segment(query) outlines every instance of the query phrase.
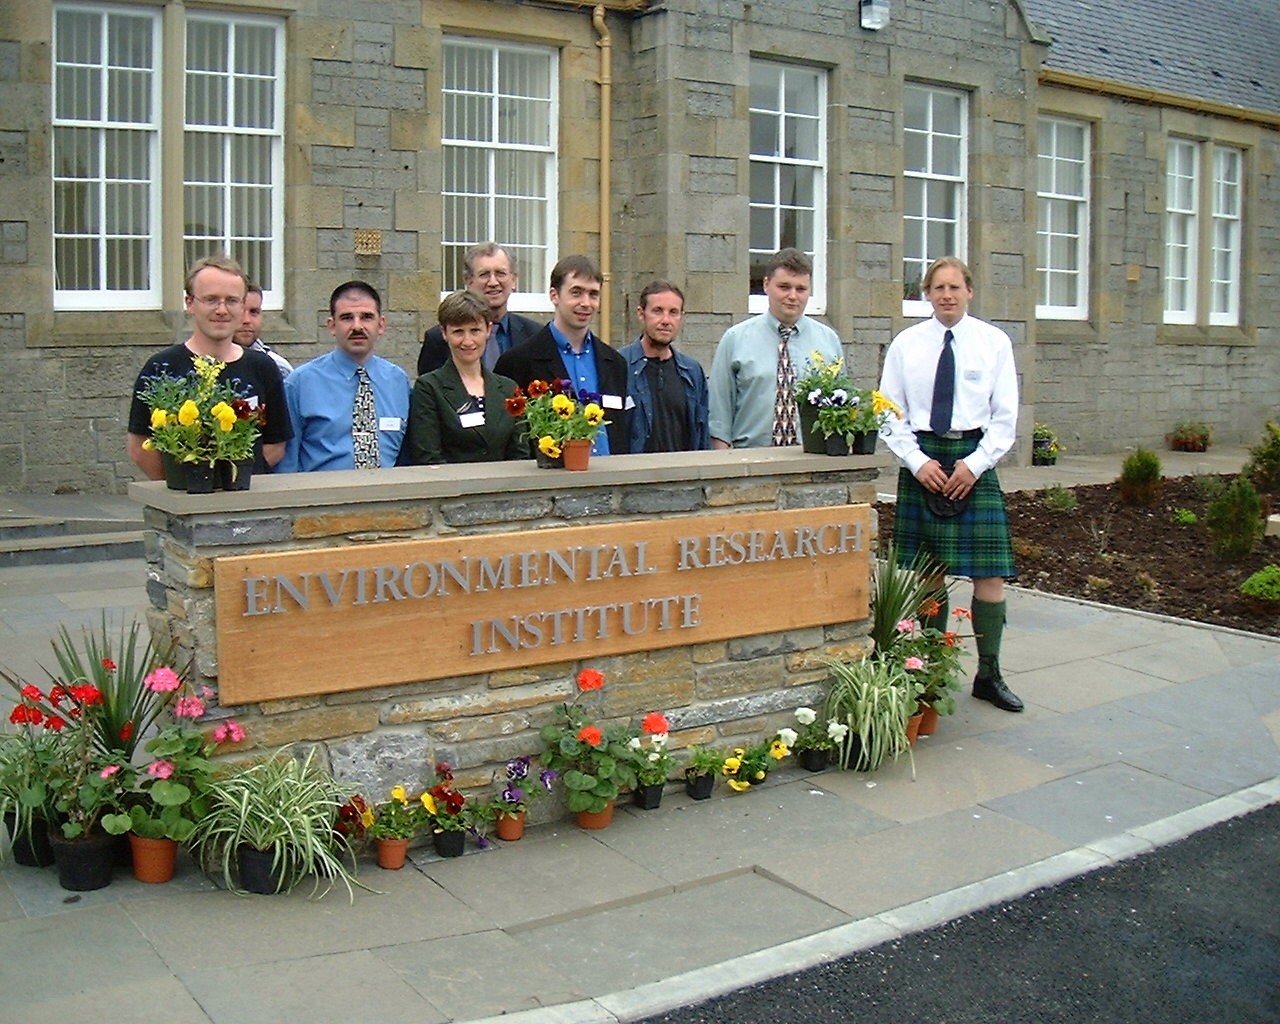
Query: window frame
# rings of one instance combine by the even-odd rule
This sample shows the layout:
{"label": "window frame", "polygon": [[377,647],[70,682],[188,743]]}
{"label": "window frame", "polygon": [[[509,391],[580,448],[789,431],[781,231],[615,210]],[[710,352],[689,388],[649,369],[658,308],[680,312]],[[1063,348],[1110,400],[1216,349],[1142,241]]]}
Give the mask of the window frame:
{"label": "window frame", "polygon": [[[1092,212],[1092,124],[1087,121],[1053,115],[1041,115],[1038,119],[1037,178],[1037,300],[1035,315],[1042,319],[1083,321],[1089,318],[1090,298],[1090,236]],[[1059,135],[1065,129],[1080,131],[1080,192],[1076,194],[1059,190],[1060,178],[1056,172],[1061,162],[1076,162],[1059,154]],[[1068,203],[1077,212],[1077,232],[1051,230],[1055,224],[1045,224],[1044,210],[1046,202],[1052,209]],[[1076,300],[1074,304],[1056,304],[1049,301],[1052,291],[1050,280],[1045,275],[1072,274],[1076,282]],[[1052,264],[1053,237],[1075,238],[1076,259],[1073,267],[1057,267]],[[1045,160],[1050,161],[1052,189],[1043,188],[1041,171]],[[1052,145],[1046,150],[1046,141]]]}
{"label": "window frame", "polygon": [[[461,266],[457,267],[458,281],[452,282],[451,250],[465,250],[480,242],[493,241],[516,253],[519,290],[511,294],[507,307],[513,311],[544,312],[552,309],[547,288],[550,272],[558,257],[559,217],[559,190],[560,52],[552,46],[458,35],[444,35],[441,42],[441,108],[440,127],[441,149],[441,298],[451,292],[450,283],[463,287]],[[497,182],[496,155],[510,151],[542,153],[545,161],[545,192],[539,199],[545,204],[542,225],[544,241],[540,246],[503,237],[497,226],[496,206],[503,195],[492,188],[483,196],[485,227],[480,238],[449,238],[450,217],[449,202],[452,197],[476,198],[482,194],[447,191],[449,149],[477,149],[485,152],[489,183]],[[500,100],[505,94],[499,91],[501,53],[536,54],[546,59],[548,134],[546,145],[502,143],[498,130],[498,119],[502,114]],[[451,94],[466,95],[466,90],[449,87],[447,49],[452,46],[487,52],[494,65],[491,91],[486,94],[492,100],[490,140],[451,137],[448,121]],[[531,271],[526,252],[540,249],[544,263],[543,272]],[[533,96],[533,100],[542,101],[545,97]],[[512,198],[530,198],[513,194]]]}
{"label": "window frame", "polygon": [[[775,136],[779,143],[772,154],[756,153],[749,137],[748,146],[749,173],[760,167],[771,168],[773,193],[768,202],[757,199],[752,193],[750,177],[747,191],[749,222],[754,210],[771,210],[773,217],[771,248],[761,249],[752,246],[750,225],[748,229],[748,260],[753,265],[762,256],[764,262],[782,248],[782,225],[786,210],[805,210],[802,206],[781,202],[781,175],[786,167],[801,167],[813,170],[812,248],[797,244],[811,259],[813,268],[807,314],[825,314],[828,298],[827,270],[828,178],[828,72],[823,69],[770,58],[752,56],[750,70],[753,75],[758,69],[776,72],[776,106],[772,109],[749,106],[749,120],[761,116],[773,116],[779,121]],[[811,159],[784,154],[787,118],[805,118],[816,122],[815,144],[816,157]],[[811,76],[816,86],[815,113],[789,110],[786,104],[788,75]],[[754,315],[768,310],[768,299],[764,292],[754,290],[752,281],[748,288],[748,311]]]}
{"label": "window frame", "polygon": [[[1243,258],[1245,183],[1245,152],[1241,147],[1213,143],[1210,154],[1211,171],[1208,183],[1211,190],[1211,200],[1208,208],[1209,230],[1206,245],[1208,300],[1208,322],[1210,326],[1238,327],[1241,323],[1241,294]],[[1220,157],[1234,157],[1235,181],[1228,183],[1220,171]],[[1218,227],[1229,224],[1233,237],[1229,248],[1219,246]],[[1234,213],[1222,210],[1225,186],[1234,191]],[[1218,277],[1221,253],[1227,253],[1232,266],[1228,277]],[[1225,310],[1217,304],[1218,285],[1226,285],[1228,299]]]}
{"label": "window frame", "polygon": [[[1180,137],[1169,137],[1166,147],[1164,237],[1163,256],[1162,317],[1165,324],[1193,325],[1197,323],[1200,276],[1200,247],[1199,226],[1203,178],[1201,167],[1201,145],[1193,140]],[[1183,282],[1183,304],[1176,307],[1172,304],[1171,290],[1175,281]],[[1190,202],[1183,206],[1178,197],[1180,181],[1190,181],[1188,195]],[[1185,263],[1186,276],[1173,277],[1170,272],[1176,261]],[[1189,160],[1174,160],[1175,151],[1188,154]],[[1175,233],[1175,225],[1184,229]]]}

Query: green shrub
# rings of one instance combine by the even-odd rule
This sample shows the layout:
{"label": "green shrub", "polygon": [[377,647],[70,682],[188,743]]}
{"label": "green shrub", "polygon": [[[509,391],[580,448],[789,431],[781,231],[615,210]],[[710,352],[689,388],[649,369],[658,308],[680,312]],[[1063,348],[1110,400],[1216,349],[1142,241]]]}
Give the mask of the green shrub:
{"label": "green shrub", "polygon": [[1176,508],[1172,515],[1172,520],[1176,525],[1183,526],[1192,526],[1198,524],[1198,518],[1195,512],[1189,509],[1183,508]]}
{"label": "green shrub", "polygon": [[1272,563],[1266,566],[1252,574],[1241,584],[1239,591],[1243,596],[1275,601],[1280,601],[1280,565]]}
{"label": "green shrub", "polygon": [[1072,491],[1059,484],[1054,484],[1046,491],[1043,499],[1045,507],[1051,511],[1061,513],[1073,512],[1078,506],[1078,500]]}
{"label": "green shrub", "polygon": [[1257,490],[1249,479],[1243,475],[1238,477],[1216,498],[1209,505],[1206,511],[1205,522],[1210,533],[1212,550],[1220,557],[1231,559],[1244,557],[1254,549],[1263,533],[1261,502]]}
{"label": "green shrub", "polygon": [[1258,445],[1250,449],[1251,458],[1244,468],[1245,473],[1260,491],[1269,493],[1280,491],[1280,425],[1274,422],[1268,422],[1265,426],[1266,433]]}
{"label": "green shrub", "polygon": [[1162,479],[1162,469],[1159,457],[1153,452],[1144,448],[1140,448],[1125,458],[1118,483],[1121,501],[1128,505],[1150,506],[1156,499],[1160,490]]}

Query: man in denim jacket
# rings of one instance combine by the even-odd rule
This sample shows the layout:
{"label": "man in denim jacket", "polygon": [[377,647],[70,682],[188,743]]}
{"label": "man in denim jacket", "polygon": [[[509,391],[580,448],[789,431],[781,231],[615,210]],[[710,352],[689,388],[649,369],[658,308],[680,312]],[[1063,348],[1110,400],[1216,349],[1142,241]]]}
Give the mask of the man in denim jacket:
{"label": "man in denim jacket", "polygon": [[641,336],[620,351],[628,364],[629,394],[634,403],[630,419],[630,453],[702,450],[711,448],[709,429],[709,395],[706,375],[696,360],[675,350],[673,343],[681,327],[684,297],[679,288],[667,281],[655,280],[642,290],[636,312],[642,326]]}

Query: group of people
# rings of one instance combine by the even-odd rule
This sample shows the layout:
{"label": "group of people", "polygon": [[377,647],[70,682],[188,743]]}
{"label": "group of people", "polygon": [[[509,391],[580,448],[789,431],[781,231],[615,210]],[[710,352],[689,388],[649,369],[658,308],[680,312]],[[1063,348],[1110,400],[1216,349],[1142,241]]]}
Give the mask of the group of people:
{"label": "group of people", "polygon": [[[635,312],[641,333],[621,350],[608,345],[590,329],[600,307],[603,275],[587,256],[562,257],[549,276],[553,317],[544,325],[507,308],[519,282],[515,255],[496,243],[471,248],[464,261],[464,288],[444,298],[420,348],[417,381],[374,351],[387,326],[379,292],[365,281],[346,281],[331,292],[327,328],[336,341],[333,350],[294,369],[260,340],[262,293],[228,257],[210,257],[195,264],[185,280],[184,306],[192,324],[192,337],[147,359],[135,390],[155,374],[185,375],[198,355],[213,357],[261,416],[262,430],[256,461],[258,471],[294,472],[527,459],[529,443],[504,401],[533,380],[568,380],[577,393],[594,395],[610,420],[592,444],[595,455],[797,445],[796,373],[813,354],[830,363],[843,357],[842,343],[833,329],[805,315],[812,284],[812,261],[797,249],[783,249],[770,259],[762,279],[768,310],[727,329],[715,352],[709,378],[698,362],[675,348],[684,313],[684,294],[670,281],[655,280],[642,289]],[[1023,707],[1001,678],[998,659],[1005,616],[1004,581],[1016,573],[996,464],[1014,445],[1018,399],[1012,344],[1005,332],[967,313],[974,286],[966,264],[946,256],[930,266],[922,284],[935,315],[899,333],[887,351],[880,389],[903,413],[885,423],[880,434],[901,465],[894,544],[904,565],[923,550],[940,571],[973,578],[972,614],[980,659],[973,695],[1012,712]],[[149,409],[134,395],[126,442],[131,459],[153,480],[163,476],[160,456],[143,445],[150,433]],[[930,625],[946,624],[945,600]]]}

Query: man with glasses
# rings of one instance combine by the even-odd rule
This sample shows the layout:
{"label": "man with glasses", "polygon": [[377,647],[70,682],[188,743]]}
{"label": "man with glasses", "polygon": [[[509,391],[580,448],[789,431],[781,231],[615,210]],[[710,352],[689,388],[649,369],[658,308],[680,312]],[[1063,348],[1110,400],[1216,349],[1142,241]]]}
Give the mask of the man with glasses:
{"label": "man with glasses", "polygon": [[[542,329],[542,324],[507,309],[510,297],[517,287],[518,279],[515,258],[507,249],[493,242],[484,242],[469,250],[464,259],[464,287],[485,301],[488,307],[489,339],[482,361],[486,369],[493,369],[498,357],[513,347],[530,339]],[[439,324],[426,331],[418,361],[417,374],[421,375],[442,367],[451,358]]]}
{"label": "man with glasses", "polygon": [[266,472],[280,461],[292,432],[279,371],[268,355],[243,348],[234,338],[242,322],[242,310],[249,281],[238,263],[227,256],[211,256],[197,262],[190,270],[185,280],[184,306],[194,332],[186,341],[163,350],[148,358],[137,379],[130,409],[126,442],[129,457],[149,479],[158,480],[164,477],[161,454],[143,446],[151,434],[150,411],[137,395],[149,378],[162,374],[181,379],[193,371],[195,356],[207,356],[224,364],[218,379],[233,383],[252,408],[259,413],[263,428],[255,451],[255,471]]}

